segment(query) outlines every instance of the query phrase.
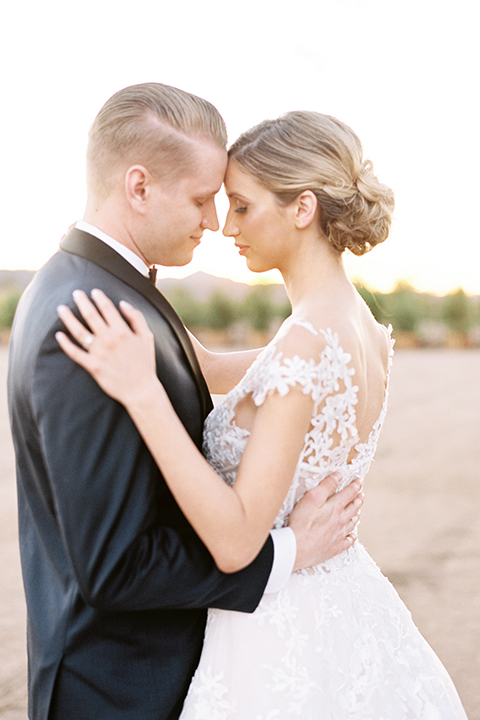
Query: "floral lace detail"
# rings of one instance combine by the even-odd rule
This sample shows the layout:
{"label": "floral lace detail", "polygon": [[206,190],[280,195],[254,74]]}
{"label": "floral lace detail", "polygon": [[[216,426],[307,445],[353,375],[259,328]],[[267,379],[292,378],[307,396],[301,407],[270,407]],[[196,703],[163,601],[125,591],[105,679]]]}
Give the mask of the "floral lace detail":
{"label": "floral lace detail", "polygon": [[[405,606],[358,540],[349,550],[315,568],[292,574],[286,586],[278,593],[264,595],[254,614],[209,610],[203,653],[181,715],[181,720],[423,720],[467,720],[456,691],[443,666],[416,629]],[[329,330],[317,330],[308,323],[290,320],[286,322],[272,342],[262,351],[238,386],[212,412],[206,422],[204,445],[208,460],[229,484],[233,482],[249,433],[235,424],[235,406],[248,395],[258,407],[271,391],[285,395],[296,385],[314,400],[313,416],[290,489],[274,525],[284,526],[297,499],[335,469],[342,470],[344,487],[357,476],[364,476],[371,463],[386,410],[389,378],[381,411],[365,442],[360,442],[355,422],[358,393],[350,355],[341,348],[337,334]],[[318,357],[284,355],[283,340],[296,324],[324,342]],[[393,352],[393,342],[390,336],[389,371]]]}
{"label": "floral lace detail", "polygon": [[[316,331],[312,325],[303,321],[289,319],[269,345],[261,352],[242,380],[211,413],[206,422],[204,437],[204,452],[209,462],[229,484],[233,483],[250,432],[235,424],[235,406],[249,394],[257,406],[261,405],[269,393],[277,392],[283,397],[296,385],[301,386],[303,392],[313,397],[314,407],[311,428],[307,434],[290,490],[274,524],[277,528],[285,525],[295,504],[302,495],[334,470],[343,470],[343,488],[356,477],[365,476],[373,456],[386,410],[387,390],[380,415],[372,430],[366,443],[360,443],[355,423],[358,388],[353,381],[355,370],[351,365],[351,355],[340,347],[338,334],[329,329]],[[319,358],[285,357],[278,344],[293,325],[299,325],[316,336],[323,335],[325,346]],[[390,337],[389,368],[393,354],[393,342]],[[356,456],[349,462],[353,449]]]}

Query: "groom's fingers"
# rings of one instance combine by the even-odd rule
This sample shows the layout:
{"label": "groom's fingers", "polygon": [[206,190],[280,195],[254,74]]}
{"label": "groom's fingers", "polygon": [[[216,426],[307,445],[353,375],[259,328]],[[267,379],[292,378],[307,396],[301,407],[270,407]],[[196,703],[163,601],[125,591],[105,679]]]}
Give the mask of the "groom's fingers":
{"label": "groom's fingers", "polygon": [[333,502],[338,503],[338,506],[350,513],[352,503],[357,504],[360,499],[360,507],[363,502],[363,495],[362,488],[363,486],[361,480],[357,479],[330,499]]}
{"label": "groom's fingers", "polygon": [[350,484],[345,488],[328,499],[328,503],[337,517],[341,532],[351,532],[351,521],[354,520],[354,526],[356,526],[364,500],[364,494],[362,490],[362,485],[361,481],[357,479]]}
{"label": "groom's fingers", "polygon": [[336,503],[339,510],[340,516],[344,522],[348,522],[351,517],[359,513],[364,501],[364,494],[361,489],[361,485],[359,481],[353,483],[338,494],[340,497],[331,498],[332,502]]}
{"label": "groom's fingers", "polygon": [[355,499],[345,507],[343,513],[343,517],[346,523],[353,517],[359,516],[361,508],[364,502],[364,496],[363,492],[359,492]]}
{"label": "groom's fingers", "polygon": [[325,478],[314,488],[310,490],[307,494],[310,494],[312,498],[319,507],[323,506],[328,499],[330,497],[335,494],[337,490],[342,477],[340,472],[335,472]]}

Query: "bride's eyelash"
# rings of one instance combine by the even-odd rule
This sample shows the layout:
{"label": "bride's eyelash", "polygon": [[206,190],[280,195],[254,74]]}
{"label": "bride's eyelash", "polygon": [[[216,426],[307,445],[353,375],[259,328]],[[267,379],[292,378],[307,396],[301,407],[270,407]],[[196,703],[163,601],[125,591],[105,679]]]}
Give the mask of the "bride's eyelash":
{"label": "bride's eyelash", "polygon": [[236,209],[235,210],[236,213],[242,213],[246,212],[247,208],[248,207],[244,206]]}

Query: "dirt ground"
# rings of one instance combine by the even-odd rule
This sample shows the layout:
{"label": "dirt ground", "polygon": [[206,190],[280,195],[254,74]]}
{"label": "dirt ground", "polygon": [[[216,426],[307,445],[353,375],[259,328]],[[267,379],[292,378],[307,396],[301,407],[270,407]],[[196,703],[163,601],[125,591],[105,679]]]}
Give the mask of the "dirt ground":
{"label": "dirt ground", "polygon": [[[366,501],[360,528],[361,539],[384,572],[393,582],[412,613],[417,625],[441,658],[454,680],[470,720],[480,719],[480,351],[419,350],[397,352],[392,373],[389,408],[376,459],[366,481]],[[4,720],[26,720],[26,693],[25,610],[18,557],[13,453],[7,417],[5,384],[7,349],[0,347],[0,564],[2,581],[0,585],[0,717]]]}

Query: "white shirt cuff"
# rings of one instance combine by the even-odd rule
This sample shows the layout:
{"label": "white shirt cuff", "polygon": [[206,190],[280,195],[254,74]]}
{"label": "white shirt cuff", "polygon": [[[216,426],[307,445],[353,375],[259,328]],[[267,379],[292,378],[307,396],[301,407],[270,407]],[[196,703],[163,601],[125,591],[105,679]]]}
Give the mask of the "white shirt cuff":
{"label": "white shirt cuff", "polygon": [[271,530],[270,533],[274,546],[274,557],[271,571],[264,593],[275,593],[282,589],[286,584],[292,572],[295,563],[297,550],[295,533],[290,527]]}

